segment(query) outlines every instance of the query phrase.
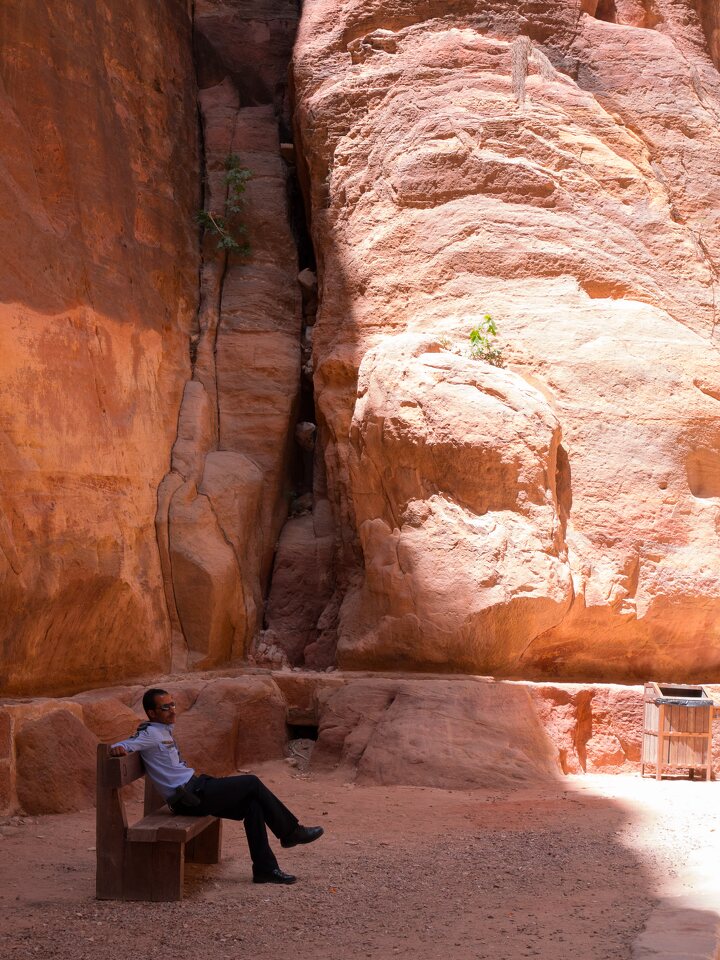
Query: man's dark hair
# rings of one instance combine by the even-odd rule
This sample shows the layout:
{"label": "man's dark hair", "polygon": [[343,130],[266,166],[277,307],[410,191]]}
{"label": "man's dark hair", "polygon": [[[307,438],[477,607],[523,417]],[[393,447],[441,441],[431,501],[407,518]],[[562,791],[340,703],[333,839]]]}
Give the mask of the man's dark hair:
{"label": "man's dark hair", "polygon": [[156,705],[156,696],[167,695],[167,690],[156,688],[151,688],[146,691],[143,696],[142,703],[143,708],[147,715],[149,715],[149,711],[155,709]]}

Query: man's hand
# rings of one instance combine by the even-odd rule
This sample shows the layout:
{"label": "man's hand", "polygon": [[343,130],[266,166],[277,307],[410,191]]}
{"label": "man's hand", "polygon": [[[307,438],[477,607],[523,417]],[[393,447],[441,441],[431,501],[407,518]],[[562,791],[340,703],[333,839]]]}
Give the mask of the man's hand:
{"label": "man's hand", "polygon": [[110,748],[110,757],[119,757],[127,755],[128,752],[124,746],[120,745]]}

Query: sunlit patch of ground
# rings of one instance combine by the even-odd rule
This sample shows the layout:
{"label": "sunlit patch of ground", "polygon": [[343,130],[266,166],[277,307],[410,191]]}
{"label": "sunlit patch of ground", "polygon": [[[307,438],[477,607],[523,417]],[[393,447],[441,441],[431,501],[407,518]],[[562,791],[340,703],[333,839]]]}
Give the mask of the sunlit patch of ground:
{"label": "sunlit patch of ground", "polygon": [[720,783],[693,782],[686,779],[666,779],[660,782],[628,776],[611,777],[597,775],[575,778],[574,783],[579,793],[590,793],[617,805],[626,812],[616,839],[634,853],[647,872],[647,883],[655,892],[657,901],[642,933],[633,945],[632,957],[677,960],[684,958],[715,958],[720,956]]}

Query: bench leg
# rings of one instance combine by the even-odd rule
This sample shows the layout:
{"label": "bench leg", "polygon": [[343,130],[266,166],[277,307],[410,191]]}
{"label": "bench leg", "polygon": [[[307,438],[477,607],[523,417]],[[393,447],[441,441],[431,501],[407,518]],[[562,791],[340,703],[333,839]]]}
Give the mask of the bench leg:
{"label": "bench leg", "polygon": [[222,821],[218,818],[213,825],[208,827],[201,833],[187,843],[185,857],[187,862],[210,864],[220,863],[221,857]]}
{"label": "bench leg", "polygon": [[184,869],[185,852],[184,844],[160,841],[147,843],[127,841],[125,855],[122,900],[172,901],[181,900],[183,895]]}
{"label": "bench leg", "polygon": [[[123,826],[121,822],[116,831],[106,829],[104,824],[98,826],[96,844],[96,897],[100,900],[113,900],[122,899],[122,891],[125,851],[125,842],[123,836]],[[101,816],[106,819],[105,811]],[[102,818],[98,814],[98,821]]]}

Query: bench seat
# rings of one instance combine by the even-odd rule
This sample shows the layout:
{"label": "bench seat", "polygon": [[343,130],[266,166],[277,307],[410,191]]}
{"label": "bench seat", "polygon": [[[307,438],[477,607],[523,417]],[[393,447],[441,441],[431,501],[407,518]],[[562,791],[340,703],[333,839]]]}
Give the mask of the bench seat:
{"label": "bench seat", "polygon": [[211,816],[197,817],[178,815],[173,814],[166,805],[155,812],[145,817],[127,829],[127,839],[131,841],[150,843],[160,841],[188,842],[216,823],[216,818]]}

